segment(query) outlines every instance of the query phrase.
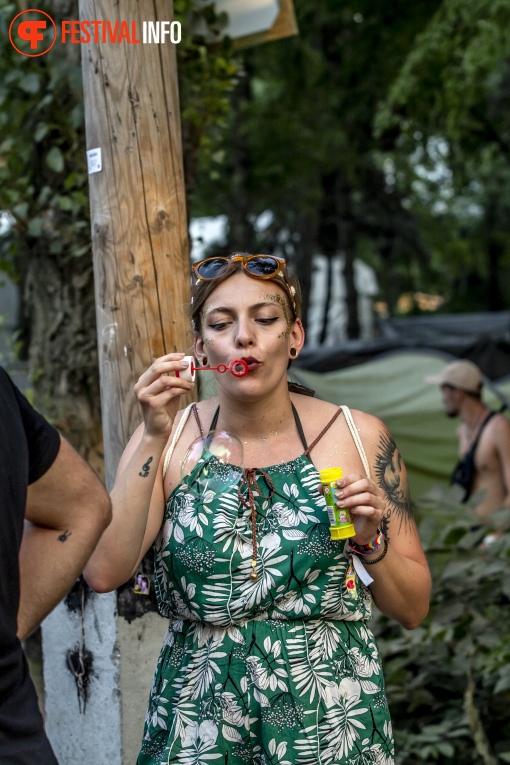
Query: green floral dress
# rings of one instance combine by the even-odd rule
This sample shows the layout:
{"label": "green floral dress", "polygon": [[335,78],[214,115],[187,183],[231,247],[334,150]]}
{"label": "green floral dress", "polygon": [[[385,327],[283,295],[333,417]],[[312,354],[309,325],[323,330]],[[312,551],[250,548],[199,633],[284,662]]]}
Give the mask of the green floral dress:
{"label": "green floral dress", "polygon": [[183,765],[241,765],[248,762],[258,765],[393,765],[392,733],[378,649],[367,623],[371,613],[371,594],[358,578],[341,542],[331,541],[324,499],[318,491],[319,474],[306,454],[296,459],[255,472],[258,491],[255,495],[258,554],[256,582],[250,578],[253,547],[250,511],[238,498],[248,487],[214,457],[208,458],[205,473],[202,460],[168,497],[164,523],[156,544],[155,585],[161,613],[171,621],[159,658],[151,691],[138,765],[178,764]]}

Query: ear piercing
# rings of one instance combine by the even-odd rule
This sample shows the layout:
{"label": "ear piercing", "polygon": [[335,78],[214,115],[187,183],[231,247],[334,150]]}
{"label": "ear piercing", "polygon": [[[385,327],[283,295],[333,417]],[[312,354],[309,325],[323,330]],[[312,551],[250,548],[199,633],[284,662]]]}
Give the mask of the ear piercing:
{"label": "ear piercing", "polygon": [[293,347],[292,347],[289,352],[289,354],[291,357],[292,358],[296,358],[298,354],[297,349]]}

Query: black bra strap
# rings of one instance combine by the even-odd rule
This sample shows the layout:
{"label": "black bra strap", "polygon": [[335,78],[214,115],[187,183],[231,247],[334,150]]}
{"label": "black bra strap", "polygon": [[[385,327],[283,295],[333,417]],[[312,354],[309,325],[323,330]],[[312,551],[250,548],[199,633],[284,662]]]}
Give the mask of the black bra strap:
{"label": "black bra strap", "polygon": [[[209,430],[207,435],[210,436],[216,427],[219,415],[220,407],[218,405],[213,416]],[[194,404],[192,408],[193,413],[201,436],[203,438],[205,438],[196,404]]]}
{"label": "black bra strap", "polygon": [[298,413],[293,403],[291,404],[296,426],[305,452],[309,449],[307,443],[302,426]]}
{"label": "black bra strap", "polygon": [[213,416],[209,430],[208,436],[209,435],[215,430],[219,416],[220,408],[220,406],[218,405]]}
{"label": "black bra strap", "polygon": [[[305,452],[308,450],[308,446],[301,422],[297,411],[293,403],[291,404],[297,430]],[[213,432],[216,427],[219,416],[220,408],[218,405],[213,416],[209,429],[208,434],[209,435]],[[199,427],[202,437],[203,434],[196,407],[193,407],[195,418]]]}

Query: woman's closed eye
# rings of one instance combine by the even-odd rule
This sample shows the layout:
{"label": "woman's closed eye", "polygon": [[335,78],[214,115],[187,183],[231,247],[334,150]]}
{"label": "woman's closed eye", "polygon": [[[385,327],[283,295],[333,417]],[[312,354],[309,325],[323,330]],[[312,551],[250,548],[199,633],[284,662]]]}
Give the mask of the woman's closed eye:
{"label": "woman's closed eye", "polygon": [[[213,331],[219,332],[229,327],[234,323],[233,320],[228,319],[221,321],[214,321],[214,320],[207,324],[207,327]],[[263,326],[269,326],[273,324],[279,320],[280,316],[272,316],[268,317],[264,316],[254,317],[255,322]]]}
{"label": "woman's closed eye", "polygon": [[263,325],[268,325],[272,324],[277,321],[279,317],[277,316],[275,317],[260,317],[256,319],[257,322]]}
{"label": "woman's closed eye", "polygon": [[233,322],[226,321],[222,321],[224,322],[215,322],[208,325],[208,328],[213,330],[214,331],[220,331],[224,329],[229,326]]}

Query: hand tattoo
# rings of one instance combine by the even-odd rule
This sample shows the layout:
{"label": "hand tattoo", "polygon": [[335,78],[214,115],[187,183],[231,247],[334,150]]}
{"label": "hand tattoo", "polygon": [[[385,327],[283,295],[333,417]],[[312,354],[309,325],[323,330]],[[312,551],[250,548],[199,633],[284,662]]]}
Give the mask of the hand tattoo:
{"label": "hand tattoo", "polygon": [[394,511],[400,519],[400,525],[412,519],[410,497],[407,482],[402,475],[402,459],[394,440],[390,433],[387,431],[380,436],[379,450],[375,459],[375,471],[378,485],[382,488],[389,508],[383,520],[383,531],[387,531],[389,518]]}
{"label": "hand tattoo", "polygon": [[150,470],[150,464],[153,460],[153,456],[150,456],[146,462],[142,467],[143,472],[139,472],[139,476],[144,477],[148,477]]}
{"label": "hand tattoo", "polygon": [[67,541],[67,540],[71,534],[72,533],[68,530],[66,530],[66,531],[59,535],[58,537],[58,541],[64,542]]}

